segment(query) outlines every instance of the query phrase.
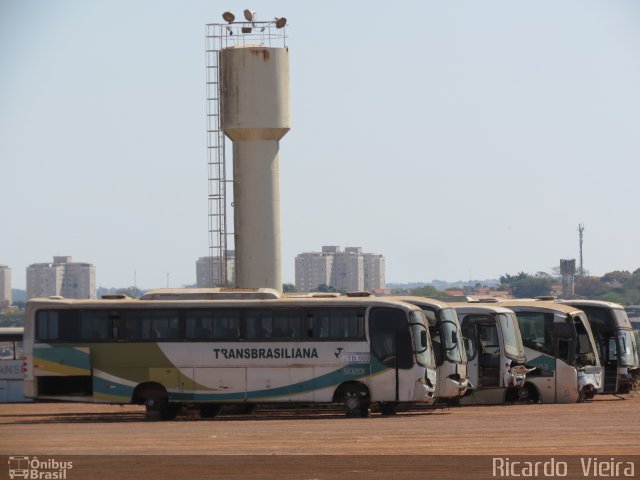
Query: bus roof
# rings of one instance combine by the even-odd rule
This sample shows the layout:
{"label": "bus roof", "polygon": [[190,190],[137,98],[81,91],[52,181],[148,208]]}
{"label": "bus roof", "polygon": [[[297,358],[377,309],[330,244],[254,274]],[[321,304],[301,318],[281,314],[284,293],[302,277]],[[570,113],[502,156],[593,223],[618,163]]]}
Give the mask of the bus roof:
{"label": "bus roof", "polygon": [[563,304],[552,301],[529,299],[508,299],[500,301],[500,304],[508,308],[530,308],[536,310],[542,310],[558,312],[568,314],[574,314],[583,312],[578,308],[571,305]]}
{"label": "bus roof", "polygon": [[182,299],[187,300],[213,300],[236,299],[267,299],[282,298],[282,293],[276,289],[266,288],[196,288],[174,289],[167,288],[165,289],[153,289],[146,292],[139,298],[142,300],[178,300]]}
{"label": "bus roof", "polygon": [[449,303],[449,306],[455,308],[458,313],[472,314],[473,313],[513,313],[509,308],[493,303],[487,304],[472,302],[473,303],[463,302],[457,302],[453,303]]}
{"label": "bus roof", "polygon": [[612,309],[625,309],[621,304],[611,302],[598,300],[578,299],[571,299],[569,300],[558,300],[559,303],[570,305],[577,307],[583,306],[600,307],[604,307]]}
{"label": "bus roof", "polygon": [[451,308],[450,304],[441,300],[426,297],[412,296],[407,296],[399,295],[397,296],[388,296],[376,297],[379,298],[396,300],[413,304],[415,305],[424,306],[424,305],[434,307],[438,309]]}
{"label": "bus roof", "polygon": [[43,298],[35,298],[28,301],[27,309],[62,308],[84,307],[88,309],[97,308],[140,308],[159,307],[174,308],[183,307],[202,308],[221,307],[236,308],[240,306],[254,307],[279,306],[285,307],[306,306],[355,306],[360,305],[383,306],[400,306],[406,310],[421,310],[417,306],[397,300],[374,297],[360,297],[352,298],[343,296],[326,298],[310,297],[292,297],[257,299],[253,298],[247,299],[240,298],[226,299],[193,299],[180,296],[175,298],[154,300],[123,298],[93,299]]}

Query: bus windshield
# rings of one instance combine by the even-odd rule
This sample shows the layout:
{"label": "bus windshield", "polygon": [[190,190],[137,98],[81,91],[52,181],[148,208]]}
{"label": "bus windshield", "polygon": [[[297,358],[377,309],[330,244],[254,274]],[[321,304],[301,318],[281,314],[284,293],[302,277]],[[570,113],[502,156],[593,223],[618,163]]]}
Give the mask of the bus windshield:
{"label": "bus windshield", "polygon": [[416,362],[420,365],[429,368],[435,368],[435,360],[433,350],[430,343],[428,332],[426,315],[420,311],[413,311],[411,314],[411,328],[416,358]]}
{"label": "bus windshield", "polygon": [[513,314],[508,314],[502,313],[498,315],[504,343],[505,352],[508,357],[516,360],[520,360],[524,361],[525,357],[523,345],[519,330],[518,322],[516,316]]}
{"label": "bus windshield", "polygon": [[463,363],[466,356],[462,339],[462,335],[457,320],[457,315],[454,309],[450,308],[446,308],[440,311],[441,321],[441,334],[443,341],[444,352],[448,360],[454,363]]}
{"label": "bus windshield", "polygon": [[618,341],[620,357],[620,362],[621,366],[630,367],[638,366],[638,358],[633,335],[631,331],[627,330],[622,330],[618,332]]}

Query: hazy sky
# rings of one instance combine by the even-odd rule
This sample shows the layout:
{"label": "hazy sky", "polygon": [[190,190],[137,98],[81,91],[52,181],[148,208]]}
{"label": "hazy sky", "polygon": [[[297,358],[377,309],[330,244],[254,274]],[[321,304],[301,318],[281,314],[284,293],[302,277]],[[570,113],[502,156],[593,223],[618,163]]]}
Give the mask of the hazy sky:
{"label": "hazy sky", "polygon": [[140,288],[165,287],[168,272],[171,287],[195,282],[195,259],[208,253],[204,24],[221,21],[221,11],[254,8],[259,19],[287,16],[291,67],[292,129],[281,142],[281,175],[283,280],[293,283],[295,254],[319,250],[322,245],[362,246],[365,251],[385,254],[387,282],[493,278],[505,273],[549,271],[563,258],[578,258],[578,223],[585,223],[584,266],[594,274],[640,268],[638,191],[640,175],[640,2],[633,0],[499,0],[260,2],[251,5],[236,2],[143,0],[0,0],[0,263],[12,267],[14,288],[24,288],[26,266],[61,254],[96,265],[99,286],[133,285],[135,270]]}

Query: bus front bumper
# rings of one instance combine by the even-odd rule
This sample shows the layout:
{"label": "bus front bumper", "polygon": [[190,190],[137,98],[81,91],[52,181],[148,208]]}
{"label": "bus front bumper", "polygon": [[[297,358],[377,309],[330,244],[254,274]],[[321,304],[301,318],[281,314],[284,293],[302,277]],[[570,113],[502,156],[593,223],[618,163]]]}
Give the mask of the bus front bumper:
{"label": "bus front bumper", "polygon": [[418,402],[433,402],[435,399],[435,387],[427,379],[426,383],[424,379],[420,379],[420,380],[416,382],[414,393],[413,401]]}

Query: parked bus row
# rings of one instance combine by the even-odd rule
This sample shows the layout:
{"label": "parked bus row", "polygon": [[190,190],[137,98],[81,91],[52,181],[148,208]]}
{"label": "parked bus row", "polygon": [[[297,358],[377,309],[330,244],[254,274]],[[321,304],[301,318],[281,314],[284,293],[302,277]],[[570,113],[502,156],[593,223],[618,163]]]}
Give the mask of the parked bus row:
{"label": "parked bus row", "polygon": [[399,404],[497,404],[509,401],[540,401],[546,403],[569,403],[591,398],[597,393],[623,393],[629,390],[639,366],[635,339],[628,318],[620,306],[603,302],[580,303],[545,300],[472,301],[451,303],[420,297],[375,297],[365,294],[342,296],[331,294],[284,295],[271,289],[164,289],[147,292],[140,300],[116,294],[99,300],[81,300],[56,297],[30,300],[27,304],[24,335],[25,363],[24,396],[34,399],[145,405],[150,417],[174,418],[182,408],[199,409],[201,417],[213,417],[223,405],[290,404],[324,403],[342,405],[348,416],[367,416],[374,404],[384,413],[393,413]]}

